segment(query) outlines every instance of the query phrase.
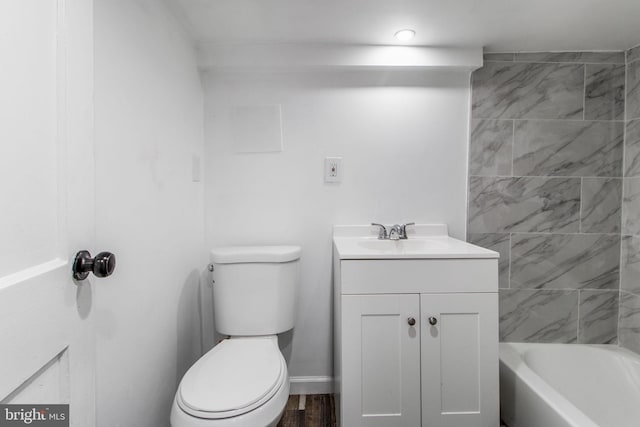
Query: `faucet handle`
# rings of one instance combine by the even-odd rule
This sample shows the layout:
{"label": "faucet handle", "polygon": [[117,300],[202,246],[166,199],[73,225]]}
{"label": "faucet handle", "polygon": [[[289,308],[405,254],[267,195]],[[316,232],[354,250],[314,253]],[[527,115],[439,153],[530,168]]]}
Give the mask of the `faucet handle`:
{"label": "faucet handle", "polygon": [[403,224],[399,227],[401,227],[401,231],[400,236],[401,239],[407,239],[407,235],[406,228],[407,226],[411,226],[415,225],[415,222],[411,222]]}
{"label": "faucet handle", "polygon": [[378,239],[387,239],[388,236],[386,227],[382,224],[376,223],[371,223],[372,226],[377,226],[381,228],[379,228]]}

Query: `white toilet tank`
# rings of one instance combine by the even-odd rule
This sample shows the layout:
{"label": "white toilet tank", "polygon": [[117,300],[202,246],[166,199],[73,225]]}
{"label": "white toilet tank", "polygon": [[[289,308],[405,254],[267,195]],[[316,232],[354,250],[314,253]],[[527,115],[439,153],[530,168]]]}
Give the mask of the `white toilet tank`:
{"label": "white toilet tank", "polygon": [[272,335],[286,331],[294,327],[299,277],[299,260],[302,248],[295,246],[236,246],[234,247],[219,247],[211,251],[211,260],[214,267],[213,276],[214,317],[216,330],[225,335],[241,336]]}

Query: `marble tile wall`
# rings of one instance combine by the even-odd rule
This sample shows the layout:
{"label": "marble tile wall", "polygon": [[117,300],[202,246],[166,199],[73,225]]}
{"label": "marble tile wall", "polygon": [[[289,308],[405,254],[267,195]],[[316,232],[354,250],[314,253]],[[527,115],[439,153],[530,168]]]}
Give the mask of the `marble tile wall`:
{"label": "marble tile wall", "polygon": [[619,315],[619,344],[640,354],[640,46],[626,51],[626,75],[625,158],[623,186],[621,268],[621,285]]}
{"label": "marble tile wall", "polygon": [[[640,97],[637,108],[638,124],[625,123],[625,102],[640,92],[640,61],[635,75],[627,72],[624,52],[565,52],[561,53],[505,53],[485,55],[485,65],[472,75],[472,114],[469,161],[468,241],[500,251],[499,273],[500,287],[500,338],[504,341],[522,341],[580,343],[617,343],[619,316],[639,322],[620,329],[620,339],[631,337],[640,345],[640,309],[640,279],[628,287],[638,292],[620,299],[620,277],[640,277],[640,215]],[[625,160],[625,134],[631,128],[634,132],[626,147],[634,156]],[[638,238],[620,235],[624,229],[637,230]],[[626,181],[626,171],[637,173],[638,181]],[[623,210],[624,206],[637,206],[637,216]],[[621,266],[621,245],[626,261]],[[640,60],[640,51],[632,55]]]}

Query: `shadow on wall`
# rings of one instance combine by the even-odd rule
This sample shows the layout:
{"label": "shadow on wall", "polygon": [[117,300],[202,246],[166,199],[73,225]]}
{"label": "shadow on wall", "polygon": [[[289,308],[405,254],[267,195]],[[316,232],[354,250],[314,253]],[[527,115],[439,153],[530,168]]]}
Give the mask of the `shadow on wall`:
{"label": "shadow on wall", "polygon": [[285,332],[278,335],[278,343],[280,350],[284,357],[288,367],[290,365],[292,350],[292,345],[295,328]]}
{"label": "shadow on wall", "polygon": [[201,337],[202,341],[202,354],[204,354],[213,348],[224,336],[218,333],[215,327],[214,312],[213,287],[213,274],[206,269],[201,272],[199,292],[199,304],[201,319],[201,329],[202,333]]}
{"label": "shadow on wall", "polygon": [[212,307],[206,304],[212,300],[206,295],[211,293],[210,276],[206,270],[201,272],[194,269],[187,276],[181,290],[177,308],[176,329],[177,336],[176,379],[176,387],[186,372],[201,355],[208,351],[210,347],[205,335],[208,329],[213,329],[212,322],[209,327],[205,324],[205,320],[213,317],[207,315],[207,310],[212,313]]}
{"label": "shadow on wall", "polygon": [[93,285],[90,280],[84,282],[75,282],[76,288],[76,304],[77,312],[81,319],[87,319],[91,312],[93,305],[93,291],[92,287]]}

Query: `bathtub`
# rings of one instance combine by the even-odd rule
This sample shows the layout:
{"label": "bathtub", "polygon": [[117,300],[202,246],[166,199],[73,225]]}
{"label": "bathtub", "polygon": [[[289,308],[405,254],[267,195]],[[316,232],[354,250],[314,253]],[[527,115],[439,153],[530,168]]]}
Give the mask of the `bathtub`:
{"label": "bathtub", "polygon": [[640,357],[630,351],[611,345],[548,344],[500,343],[500,373],[501,417],[509,427],[640,427]]}

